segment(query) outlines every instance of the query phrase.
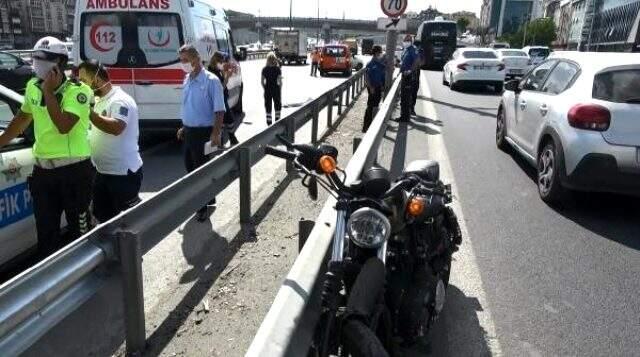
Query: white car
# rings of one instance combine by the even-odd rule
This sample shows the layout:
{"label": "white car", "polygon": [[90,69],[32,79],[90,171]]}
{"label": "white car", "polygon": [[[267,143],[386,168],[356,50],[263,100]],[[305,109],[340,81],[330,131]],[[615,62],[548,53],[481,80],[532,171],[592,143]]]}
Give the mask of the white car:
{"label": "white car", "polygon": [[496,53],[493,49],[483,48],[460,48],[453,53],[452,58],[444,67],[443,72],[443,85],[449,85],[452,90],[458,90],[462,85],[473,84],[483,84],[493,86],[497,93],[502,93],[505,76],[505,64],[501,62]]}
{"label": "white car", "polygon": [[516,49],[501,49],[496,51],[500,60],[505,64],[506,68],[506,78],[522,77],[528,70],[530,68],[531,62],[530,58],[528,54],[522,50]]}
{"label": "white car", "polygon": [[523,79],[508,82],[498,110],[496,129],[496,143],[499,148],[506,149],[512,147],[536,168],[539,194],[544,201],[551,204],[561,201],[568,190],[594,191],[623,193],[636,195],[640,194],[640,120],[640,62],[637,54],[609,53],[560,52],[555,54],[529,72]]}
{"label": "white car", "polygon": [[531,63],[534,67],[542,62],[550,55],[551,51],[549,47],[543,46],[525,46],[522,50],[526,52],[529,56],[531,60]]}
{"label": "white car", "polygon": [[[34,162],[31,146],[33,139],[29,139],[27,135],[15,139],[8,145],[0,149],[0,271],[11,267],[12,262],[34,251],[37,243],[33,213],[33,206],[30,192],[27,186],[27,177],[31,174]],[[0,85],[0,130],[4,130],[12,120],[22,101],[22,96]]]}

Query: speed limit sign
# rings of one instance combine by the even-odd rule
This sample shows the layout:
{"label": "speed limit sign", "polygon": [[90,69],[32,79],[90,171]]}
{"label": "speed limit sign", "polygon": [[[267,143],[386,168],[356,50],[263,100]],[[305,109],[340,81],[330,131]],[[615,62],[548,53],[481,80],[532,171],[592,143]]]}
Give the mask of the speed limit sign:
{"label": "speed limit sign", "polygon": [[401,16],[406,10],[408,4],[408,0],[381,0],[381,6],[383,13],[389,17],[394,18]]}

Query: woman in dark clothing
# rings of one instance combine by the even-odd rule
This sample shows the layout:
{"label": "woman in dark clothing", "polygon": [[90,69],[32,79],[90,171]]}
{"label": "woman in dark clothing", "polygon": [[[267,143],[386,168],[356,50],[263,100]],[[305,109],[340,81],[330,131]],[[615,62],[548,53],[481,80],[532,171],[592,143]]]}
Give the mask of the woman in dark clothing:
{"label": "woman in dark clothing", "polygon": [[223,141],[225,136],[229,139],[231,146],[237,145],[239,141],[236,137],[234,132],[235,126],[235,117],[228,103],[229,93],[227,87],[228,78],[230,74],[225,69],[226,59],[223,53],[219,52],[215,52],[212,57],[208,69],[209,71],[217,76],[221,82],[224,90],[224,94],[225,112],[223,124]]}
{"label": "woman in dark clothing", "polygon": [[272,51],[267,57],[267,64],[262,71],[262,78],[261,82],[264,90],[264,94],[267,126],[272,124],[272,103],[275,108],[275,119],[276,121],[280,120],[281,114],[281,98],[282,76],[277,57]]}

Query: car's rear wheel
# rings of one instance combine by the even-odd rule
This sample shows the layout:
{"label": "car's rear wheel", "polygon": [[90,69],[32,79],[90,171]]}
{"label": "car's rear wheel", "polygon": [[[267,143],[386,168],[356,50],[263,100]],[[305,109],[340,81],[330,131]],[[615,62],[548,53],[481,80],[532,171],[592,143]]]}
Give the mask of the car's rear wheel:
{"label": "car's rear wheel", "polygon": [[506,152],[509,148],[509,145],[506,140],[506,120],[504,111],[503,107],[499,107],[497,116],[496,121],[496,144],[499,149]]}
{"label": "car's rear wheel", "polygon": [[539,195],[543,201],[551,205],[556,204],[564,199],[566,192],[565,188],[562,185],[560,178],[561,171],[564,166],[561,160],[561,156],[558,154],[558,150],[553,140],[549,140],[544,145],[543,149],[539,152],[537,160],[537,179]]}

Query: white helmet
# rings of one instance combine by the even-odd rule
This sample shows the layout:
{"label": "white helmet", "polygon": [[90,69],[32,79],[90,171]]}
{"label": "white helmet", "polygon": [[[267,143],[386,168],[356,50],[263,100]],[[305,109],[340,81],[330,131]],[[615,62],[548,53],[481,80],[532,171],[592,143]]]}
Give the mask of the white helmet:
{"label": "white helmet", "polygon": [[45,56],[50,55],[58,56],[63,57],[68,59],[68,53],[67,48],[63,42],[56,38],[51,36],[46,36],[37,41],[34,47],[34,51],[39,51],[45,54]]}

